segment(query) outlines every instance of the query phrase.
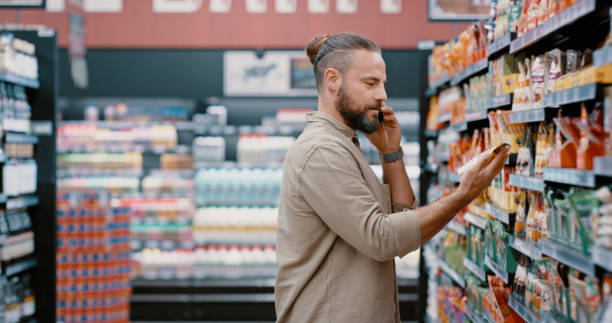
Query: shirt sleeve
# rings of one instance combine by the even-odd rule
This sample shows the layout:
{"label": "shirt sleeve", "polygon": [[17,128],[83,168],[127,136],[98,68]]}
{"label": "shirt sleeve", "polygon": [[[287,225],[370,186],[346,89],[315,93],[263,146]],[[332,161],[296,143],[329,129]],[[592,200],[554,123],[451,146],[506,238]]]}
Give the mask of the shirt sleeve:
{"label": "shirt sleeve", "polygon": [[406,206],[402,204],[394,202],[392,202],[392,206],[393,212],[399,212],[405,210],[413,210],[417,208],[418,202],[416,196],[413,195],[413,199],[414,199],[413,203],[409,206]]}
{"label": "shirt sleeve", "polygon": [[334,232],[348,243],[361,252],[378,261],[387,261],[392,259],[396,256],[402,256],[420,247],[420,225],[414,210],[407,209],[397,213],[385,214],[382,208],[368,187],[356,161],[345,148],[322,145],[313,151],[306,162],[303,170],[300,175],[300,189],[303,197],[308,204],[327,225]]}

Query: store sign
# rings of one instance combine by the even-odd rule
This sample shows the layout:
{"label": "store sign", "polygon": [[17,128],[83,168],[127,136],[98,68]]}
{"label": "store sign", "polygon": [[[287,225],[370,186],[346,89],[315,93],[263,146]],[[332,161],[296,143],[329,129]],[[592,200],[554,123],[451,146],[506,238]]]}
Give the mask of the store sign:
{"label": "store sign", "polygon": [[459,0],[455,1],[435,0],[428,0],[428,12],[430,20],[485,20],[490,18],[491,0]]}
{"label": "store sign", "polygon": [[224,55],[224,95],[229,96],[316,96],[316,85],[313,68],[303,51],[270,51],[258,56],[254,51],[227,51]]}

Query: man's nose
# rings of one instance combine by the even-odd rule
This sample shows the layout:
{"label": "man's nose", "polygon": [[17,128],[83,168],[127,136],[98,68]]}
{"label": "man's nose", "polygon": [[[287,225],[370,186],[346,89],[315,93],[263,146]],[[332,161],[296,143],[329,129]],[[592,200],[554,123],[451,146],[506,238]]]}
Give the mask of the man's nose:
{"label": "man's nose", "polygon": [[375,95],[376,95],[375,100],[381,102],[386,102],[387,100],[387,94],[384,85],[381,84],[378,88]]}

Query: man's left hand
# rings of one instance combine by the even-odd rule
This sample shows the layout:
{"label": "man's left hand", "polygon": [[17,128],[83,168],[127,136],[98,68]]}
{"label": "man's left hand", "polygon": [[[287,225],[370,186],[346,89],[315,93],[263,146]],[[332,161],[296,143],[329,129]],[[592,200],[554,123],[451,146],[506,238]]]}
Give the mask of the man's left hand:
{"label": "man's left hand", "polygon": [[400,149],[401,135],[400,127],[392,108],[384,104],[380,107],[384,117],[377,131],[371,134],[365,134],[369,140],[378,150],[382,155],[396,152]]}

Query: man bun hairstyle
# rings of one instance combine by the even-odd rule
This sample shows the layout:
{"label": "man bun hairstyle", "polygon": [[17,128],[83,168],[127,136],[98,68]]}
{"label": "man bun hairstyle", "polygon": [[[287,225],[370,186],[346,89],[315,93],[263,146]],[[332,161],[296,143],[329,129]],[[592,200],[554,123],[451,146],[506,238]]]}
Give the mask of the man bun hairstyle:
{"label": "man bun hairstyle", "polygon": [[380,53],[380,48],[372,41],[360,35],[349,33],[339,33],[334,35],[322,34],[315,37],[310,41],[306,47],[306,52],[310,60],[313,65],[317,87],[321,84],[325,70],[330,67],[338,70],[343,74],[352,62],[352,50],[363,49]]}

